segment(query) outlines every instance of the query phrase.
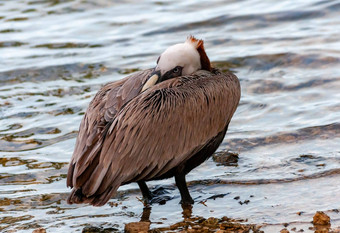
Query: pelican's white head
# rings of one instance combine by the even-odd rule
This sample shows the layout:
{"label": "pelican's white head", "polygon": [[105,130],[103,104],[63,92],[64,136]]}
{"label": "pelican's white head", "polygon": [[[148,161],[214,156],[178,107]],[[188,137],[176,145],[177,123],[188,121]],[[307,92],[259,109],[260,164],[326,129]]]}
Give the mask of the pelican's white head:
{"label": "pelican's white head", "polygon": [[199,40],[191,36],[183,43],[176,44],[166,49],[160,56],[157,61],[157,65],[154,70],[149,79],[144,86],[142,90],[144,90],[157,83],[176,77],[184,75],[188,75],[193,73],[198,70],[202,69],[210,71],[211,67],[209,59],[206,54],[203,44],[203,40]]}

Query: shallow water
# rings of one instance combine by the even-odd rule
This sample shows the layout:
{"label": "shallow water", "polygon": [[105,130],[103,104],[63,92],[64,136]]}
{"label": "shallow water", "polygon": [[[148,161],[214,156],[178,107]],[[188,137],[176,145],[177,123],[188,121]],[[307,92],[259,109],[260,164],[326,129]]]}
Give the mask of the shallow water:
{"label": "shallow water", "polygon": [[[232,151],[240,154],[237,163],[223,165],[210,159],[188,175],[191,193],[196,202],[192,210],[192,216],[220,218],[224,216],[245,220],[249,223],[263,225],[264,232],[278,232],[287,223],[287,228],[312,232],[310,221],[316,211],[325,211],[331,218],[332,228],[340,227],[340,29],[340,1],[249,1],[184,1],[117,1],[71,0],[67,1],[45,0],[0,1],[0,232],[29,232],[42,226],[49,232],[79,232],[87,226],[123,231],[125,223],[141,221],[143,206],[137,198],[141,197],[136,184],[123,186],[109,204],[99,208],[86,205],[67,205],[65,201],[69,192],[65,185],[68,162],[72,154],[79,124],[86,107],[101,85],[113,80],[117,80],[137,70],[153,67],[159,54],[170,45],[181,42],[190,34],[204,39],[207,52],[215,67],[232,70],[239,77],[242,88],[241,102],[230,125],[228,133],[219,151]],[[164,205],[153,205],[149,218],[152,229],[164,229],[184,219],[173,179],[149,183],[152,187],[164,186],[172,199]]]}

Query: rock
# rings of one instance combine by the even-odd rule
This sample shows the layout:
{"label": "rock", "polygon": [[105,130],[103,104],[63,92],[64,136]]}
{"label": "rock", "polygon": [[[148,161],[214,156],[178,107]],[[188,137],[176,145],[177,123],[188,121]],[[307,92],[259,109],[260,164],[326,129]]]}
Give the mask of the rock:
{"label": "rock", "polygon": [[125,233],[133,233],[148,232],[151,223],[149,222],[133,222],[125,225],[125,230],[124,228]]}
{"label": "rock", "polygon": [[281,230],[280,233],[289,233],[289,231],[285,228]]}
{"label": "rock", "polygon": [[46,229],[42,228],[38,228],[32,231],[34,232],[31,233],[46,233]]}
{"label": "rock", "polygon": [[209,217],[209,218],[202,222],[202,226],[206,226],[212,229],[216,228],[215,229],[219,227],[219,223],[218,225],[219,219],[213,217]]}
{"label": "rock", "polygon": [[326,233],[330,232],[330,217],[323,212],[321,211],[317,211],[313,218],[313,221],[315,233]]}
{"label": "rock", "polygon": [[330,217],[323,212],[321,211],[317,211],[313,218],[313,224],[316,225],[330,225]]}
{"label": "rock", "polygon": [[218,164],[216,165],[231,166],[237,166],[238,164],[238,159],[239,157],[237,153],[229,152],[230,151],[226,151],[222,152],[217,152],[212,156],[214,161]]}

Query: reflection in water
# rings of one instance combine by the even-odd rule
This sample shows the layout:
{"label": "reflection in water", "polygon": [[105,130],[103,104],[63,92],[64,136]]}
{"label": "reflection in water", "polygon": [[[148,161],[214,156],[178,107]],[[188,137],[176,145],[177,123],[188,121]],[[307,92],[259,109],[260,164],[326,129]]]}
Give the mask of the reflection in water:
{"label": "reflection in water", "polygon": [[143,222],[150,222],[151,206],[146,206],[148,207],[144,207],[143,210],[142,216],[140,221]]}
{"label": "reflection in water", "polygon": [[[249,232],[250,230],[255,233],[264,232],[260,230],[261,226],[257,226],[252,224],[246,224],[247,220],[236,219],[232,219],[227,217],[223,217],[219,219],[211,217],[207,219],[203,217],[199,216],[193,216],[192,211],[193,205],[181,205],[182,209],[182,221],[176,223],[168,227],[156,228],[152,228],[152,232],[160,232],[173,231],[177,232],[179,231],[183,231],[187,232],[189,229],[193,232],[204,232],[215,231],[219,229],[224,230],[228,230],[228,232]],[[135,232],[146,231],[150,230],[150,222],[151,207],[145,207],[143,211],[141,219],[139,222],[135,222],[129,223],[125,225],[125,232]]]}

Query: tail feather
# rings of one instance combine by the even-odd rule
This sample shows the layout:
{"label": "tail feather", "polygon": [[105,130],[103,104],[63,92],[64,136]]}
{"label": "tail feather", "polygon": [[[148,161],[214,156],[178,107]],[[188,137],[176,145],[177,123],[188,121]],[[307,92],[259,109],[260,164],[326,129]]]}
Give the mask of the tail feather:
{"label": "tail feather", "polygon": [[86,203],[90,204],[94,206],[102,206],[108,202],[109,200],[114,194],[118,188],[119,186],[115,187],[110,187],[104,192],[100,194],[89,196],[84,195],[81,188],[75,189],[77,188],[73,188],[70,195],[67,200],[67,203],[70,204],[77,204]]}

